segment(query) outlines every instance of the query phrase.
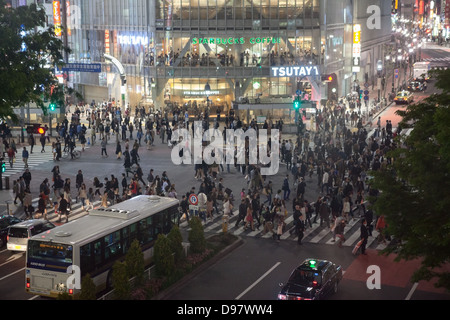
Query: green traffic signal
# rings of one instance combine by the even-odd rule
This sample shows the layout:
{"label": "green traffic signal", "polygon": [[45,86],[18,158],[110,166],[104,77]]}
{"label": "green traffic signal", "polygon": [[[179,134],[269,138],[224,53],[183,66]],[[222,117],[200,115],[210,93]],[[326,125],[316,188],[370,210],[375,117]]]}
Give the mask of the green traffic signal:
{"label": "green traffic signal", "polygon": [[49,110],[51,111],[55,111],[56,109],[56,104],[52,103],[49,105]]}
{"label": "green traffic signal", "polygon": [[2,173],[5,173],[6,171],[6,163],[2,163],[1,169]]}
{"label": "green traffic signal", "polygon": [[294,106],[294,110],[299,110],[301,105],[301,101],[297,100],[295,100],[294,103],[293,108]]}

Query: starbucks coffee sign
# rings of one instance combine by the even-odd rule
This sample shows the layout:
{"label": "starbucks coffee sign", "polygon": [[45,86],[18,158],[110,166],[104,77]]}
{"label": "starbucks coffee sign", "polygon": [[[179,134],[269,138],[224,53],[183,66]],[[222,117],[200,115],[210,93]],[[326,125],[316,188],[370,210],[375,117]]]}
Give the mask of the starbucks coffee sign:
{"label": "starbucks coffee sign", "polygon": [[278,67],[271,67],[271,77],[290,77],[311,76],[318,76],[320,75],[318,66],[282,66]]}
{"label": "starbucks coffee sign", "polygon": [[191,43],[195,45],[198,44],[221,44],[225,45],[242,44],[248,43],[253,44],[260,44],[258,43],[267,44],[271,44],[269,43],[277,44],[281,43],[281,38],[267,37],[262,37],[246,38],[242,37],[238,38],[231,37],[225,38],[214,38],[211,37],[207,38],[193,38]]}

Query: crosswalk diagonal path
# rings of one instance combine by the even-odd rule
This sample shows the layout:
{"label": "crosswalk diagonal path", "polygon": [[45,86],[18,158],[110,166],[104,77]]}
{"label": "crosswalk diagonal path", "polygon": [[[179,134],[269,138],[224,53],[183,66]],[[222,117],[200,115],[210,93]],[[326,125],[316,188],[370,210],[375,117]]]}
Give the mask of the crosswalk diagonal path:
{"label": "crosswalk diagonal path", "polygon": [[[301,243],[324,244],[333,246],[337,244],[337,241],[333,241],[333,234],[331,230],[325,223],[321,226],[318,219],[316,223],[311,219],[312,227],[308,223]],[[233,216],[228,219],[227,231],[235,236],[259,238],[267,240],[273,241],[273,232],[264,233],[264,227],[263,222],[258,229],[257,227],[259,223],[255,222],[255,230],[248,229],[244,229],[242,221],[237,227],[235,225],[238,218],[238,211],[235,211]],[[355,214],[355,219],[351,219],[346,226],[344,230],[344,236],[346,240],[342,244],[343,247],[354,247],[360,239],[360,219]],[[205,234],[219,234],[223,232],[223,214],[215,214],[212,219],[207,219],[203,224]],[[280,241],[288,241],[297,242],[297,235],[290,233],[294,229],[293,216],[289,215],[285,220],[285,225],[283,232],[280,236]],[[81,203],[72,200],[71,210],[69,216],[69,222],[89,214],[89,212],[83,209]],[[379,250],[385,249],[386,244],[377,242],[378,232],[373,230],[366,247]],[[53,207],[47,207],[47,220],[57,225],[65,223],[65,216],[59,222],[60,215],[55,213]],[[180,222],[180,228],[185,228],[190,231],[188,223],[185,219]],[[38,208],[38,198],[32,200],[32,204],[34,208]],[[100,207],[102,201],[94,201],[94,208],[96,209]],[[35,213],[33,218],[44,218],[39,214]],[[23,213],[17,218],[26,219],[25,213]],[[276,226],[273,231],[276,232]]]}
{"label": "crosswalk diagonal path", "polygon": [[[82,206],[81,202],[77,202],[72,199],[71,210],[68,217],[69,218],[69,222],[80,218],[88,214],[88,211],[84,210]],[[60,218],[59,213],[55,213],[53,206],[51,207],[47,206],[47,220],[55,224],[55,225],[59,225],[65,222],[66,220],[65,216],[61,217],[61,223],[59,220]],[[32,206],[36,209],[38,206],[39,197],[32,200]],[[45,218],[39,213],[35,212],[32,216],[36,219]],[[95,210],[101,205],[101,201],[96,201],[93,204]],[[17,217],[24,220],[27,218],[25,213],[23,211],[20,216]]]}
{"label": "crosswalk diagonal path", "polygon": [[[45,152],[41,152],[41,146],[35,148],[32,154],[29,154],[28,163],[28,167],[30,170],[44,163],[48,162],[53,161],[53,154],[50,146],[45,146]],[[16,174],[21,174],[25,171],[25,167],[21,155],[21,151],[19,148],[15,160],[13,164],[12,169],[7,157],[5,157],[4,161],[6,165],[6,171],[1,175],[4,177],[10,177]]]}
{"label": "crosswalk diagonal path", "polygon": [[[302,243],[308,243],[332,245],[336,245],[338,241],[333,241],[333,234],[326,224],[321,226],[318,220],[315,224],[311,218],[312,226],[307,225]],[[245,231],[242,221],[237,228],[235,224],[238,218],[238,210],[228,220],[227,232],[237,236],[246,237],[251,237],[271,240],[273,236],[272,232],[263,233],[264,227],[262,223],[258,230],[257,226],[259,224],[255,221],[255,231],[249,228]],[[345,240],[342,244],[343,247],[354,247],[360,239],[360,218],[355,217],[355,219],[351,219],[345,228],[344,233]],[[215,214],[212,219],[207,219],[203,222],[205,234],[218,234],[223,232],[223,214]],[[286,225],[280,237],[280,241],[297,241],[297,236],[289,232],[294,228],[292,215],[289,215],[285,220]],[[379,233],[373,230],[366,247],[373,249],[381,250],[385,248],[387,244],[379,243],[377,240]],[[188,222],[184,218],[180,223],[180,228],[190,229]]]}
{"label": "crosswalk diagonal path", "polygon": [[448,57],[432,57],[423,59],[422,61],[435,62],[450,62],[450,57],[446,56]]}
{"label": "crosswalk diagonal path", "polygon": [[[381,132],[378,132],[377,136],[375,136],[375,133],[378,131],[375,127],[368,132],[366,143],[367,142],[369,141],[371,137],[378,138],[376,137],[380,138],[381,136]],[[413,128],[405,128],[407,129],[403,129],[400,133],[400,135],[407,137],[410,135],[413,130]],[[396,132],[398,128],[396,127],[395,126],[392,130],[392,132]]]}

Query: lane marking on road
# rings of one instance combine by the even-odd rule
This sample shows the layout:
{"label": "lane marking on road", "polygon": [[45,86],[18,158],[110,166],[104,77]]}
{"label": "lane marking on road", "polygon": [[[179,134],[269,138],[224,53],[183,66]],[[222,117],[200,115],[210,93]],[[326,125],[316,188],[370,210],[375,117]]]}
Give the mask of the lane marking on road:
{"label": "lane marking on road", "polygon": [[7,278],[16,274],[17,273],[25,270],[25,266],[24,268],[18,270],[5,276],[1,278],[0,277],[0,281],[1,281]]}
{"label": "lane marking on road", "polygon": [[9,257],[4,263],[0,264],[0,268],[1,267],[20,258],[23,256],[23,253],[17,253],[19,254],[14,254]]}
{"label": "lane marking on road", "polygon": [[405,299],[406,300],[410,300],[410,299],[412,296],[418,285],[417,281],[412,287],[407,296]]}
{"label": "lane marking on road", "polygon": [[264,274],[250,286],[245,290],[238,296],[234,299],[237,300],[238,300],[248,292],[262,280],[276,268],[281,264],[281,262],[277,262],[275,265]]}

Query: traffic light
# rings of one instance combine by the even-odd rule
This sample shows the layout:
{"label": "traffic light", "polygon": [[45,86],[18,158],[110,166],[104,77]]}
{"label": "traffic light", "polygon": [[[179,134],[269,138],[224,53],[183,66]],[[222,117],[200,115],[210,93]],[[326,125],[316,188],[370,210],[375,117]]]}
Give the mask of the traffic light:
{"label": "traffic light", "polygon": [[300,95],[297,95],[294,100],[293,103],[293,107],[295,111],[296,111],[300,110],[302,105],[302,101]]}
{"label": "traffic light", "polygon": [[323,82],[333,82],[334,80],[334,78],[332,74],[328,75],[322,75],[321,80]]}
{"label": "traffic light", "polygon": [[6,172],[6,163],[3,162],[4,159],[2,159],[0,160],[1,166],[1,172],[4,173]]}
{"label": "traffic light", "polygon": [[38,134],[42,135],[46,133],[46,131],[45,127],[40,126],[40,124],[34,124],[36,125],[27,126],[27,128],[26,130],[28,134]]}
{"label": "traffic light", "polygon": [[36,131],[35,133],[37,134],[44,135],[46,131],[44,127],[37,127]]}
{"label": "traffic light", "polygon": [[56,104],[54,103],[50,103],[49,106],[49,110],[51,111],[55,111],[56,109]]}

